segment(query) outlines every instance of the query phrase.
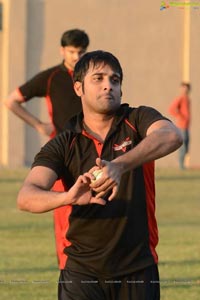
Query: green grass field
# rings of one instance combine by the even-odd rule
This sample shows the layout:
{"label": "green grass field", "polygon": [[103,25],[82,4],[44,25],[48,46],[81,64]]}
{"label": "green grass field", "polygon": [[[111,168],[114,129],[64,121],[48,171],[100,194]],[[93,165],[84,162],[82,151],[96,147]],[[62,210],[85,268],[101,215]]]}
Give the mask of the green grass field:
{"label": "green grass field", "polygon": [[[16,207],[16,195],[27,172],[27,169],[14,171],[0,169],[0,193],[1,197],[0,206],[0,299],[5,300],[25,300],[29,299],[34,300],[52,300],[57,299],[57,282],[59,274],[55,253],[52,213],[36,215],[18,211]],[[160,241],[157,249],[160,261],[159,265],[161,286],[161,300],[199,300],[200,296],[200,212],[200,170],[181,171],[177,170],[164,170],[156,170],[157,217],[158,221]]]}

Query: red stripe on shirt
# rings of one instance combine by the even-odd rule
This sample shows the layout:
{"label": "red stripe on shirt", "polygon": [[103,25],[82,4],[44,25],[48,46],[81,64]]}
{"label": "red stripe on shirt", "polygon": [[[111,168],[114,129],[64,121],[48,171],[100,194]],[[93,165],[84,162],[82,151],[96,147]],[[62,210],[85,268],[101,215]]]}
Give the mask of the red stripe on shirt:
{"label": "red stripe on shirt", "polygon": [[93,140],[95,147],[99,157],[101,157],[101,155],[103,147],[103,143],[102,143],[97,139],[86,131],[84,130],[82,130],[82,134],[87,137],[91,139],[92,140]]}
{"label": "red stripe on shirt", "polygon": [[155,166],[154,161],[150,162],[143,165],[144,176],[145,184],[146,195],[147,215],[148,220],[149,240],[149,244],[151,252],[154,258],[155,263],[159,262],[158,261],[158,256],[155,249],[158,243],[158,229],[156,220],[155,215],[155,191],[154,172]]}
{"label": "red stripe on shirt", "polygon": [[137,132],[136,128],[126,119],[124,120],[127,125],[131,128],[133,129],[133,131]]}
{"label": "red stripe on shirt", "polygon": [[[60,207],[54,210],[54,227],[55,231],[56,245],[57,255],[59,262],[59,269],[64,269],[65,266],[67,261],[68,257],[64,252],[65,248],[71,246],[71,242],[70,241],[66,239],[66,235],[69,228],[69,217],[71,213],[72,209],[72,205],[68,205],[66,206]],[[65,187],[62,181],[63,180],[57,180],[54,185],[53,188],[54,191],[62,192],[67,190],[66,185]]]}

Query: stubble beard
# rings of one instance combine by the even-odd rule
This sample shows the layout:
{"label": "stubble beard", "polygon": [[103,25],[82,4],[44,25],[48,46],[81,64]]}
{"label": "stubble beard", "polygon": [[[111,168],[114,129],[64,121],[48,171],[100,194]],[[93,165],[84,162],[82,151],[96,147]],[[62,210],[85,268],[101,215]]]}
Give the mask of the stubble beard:
{"label": "stubble beard", "polygon": [[98,96],[97,98],[97,102],[99,107],[98,107],[100,112],[104,114],[114,114],[119,107],[121,103],[121,98],[119,99],[115,99],[112,95],[110,99],[102,99],[106,96]]}

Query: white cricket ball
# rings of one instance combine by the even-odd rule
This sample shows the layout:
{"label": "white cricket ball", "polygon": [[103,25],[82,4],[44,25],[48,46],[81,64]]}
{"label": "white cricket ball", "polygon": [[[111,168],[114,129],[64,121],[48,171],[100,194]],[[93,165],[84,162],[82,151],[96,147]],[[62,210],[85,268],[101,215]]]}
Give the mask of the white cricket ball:
{"label": "white cricket ball", "polygon": [[92,179],[91,182],[93,183],[97,181],[97,180],[101,178],[103,171],[101,170],[96,170],[92,173],[95,178],[96,179]]}

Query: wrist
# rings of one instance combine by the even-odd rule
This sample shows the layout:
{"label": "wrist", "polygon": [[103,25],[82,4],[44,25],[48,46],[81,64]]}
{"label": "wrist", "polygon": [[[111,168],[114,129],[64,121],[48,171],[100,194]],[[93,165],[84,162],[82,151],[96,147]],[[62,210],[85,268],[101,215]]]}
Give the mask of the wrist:
{"label": "wrist", "polygon": [[70,190],[68,191],[63,193],[63,198],[64,196],[63,202],[63,206],[67,205],[71,205],[75,203],[76,202],[76,198],[75,200],[71,195]]}
{"label": "wrist", "polygon": [[121,175],[127,171],[127,167],[125,162],[120,159],[121,157],[118,158],[112,161],[112,164],[113,162],[120,173]]}
{"label": "wrist", "polygon": [[41,127],[42,123],[40,120],[36,119],[35,118],[33,125],[34,128],[39,131]]}

